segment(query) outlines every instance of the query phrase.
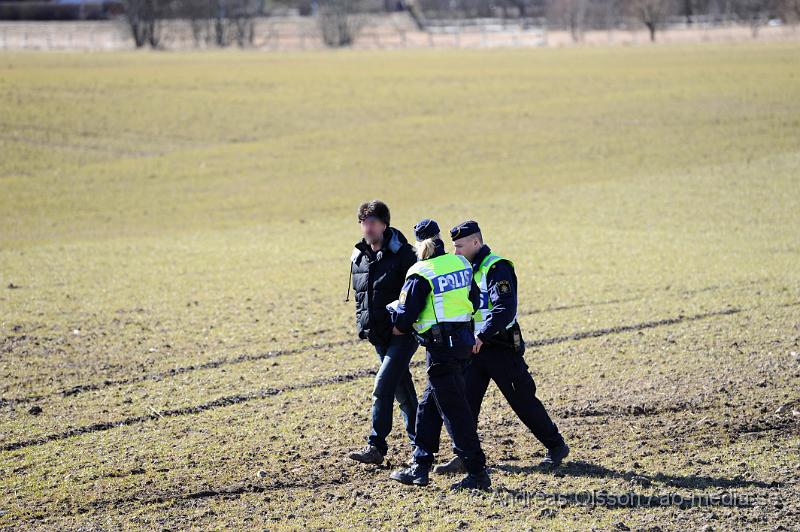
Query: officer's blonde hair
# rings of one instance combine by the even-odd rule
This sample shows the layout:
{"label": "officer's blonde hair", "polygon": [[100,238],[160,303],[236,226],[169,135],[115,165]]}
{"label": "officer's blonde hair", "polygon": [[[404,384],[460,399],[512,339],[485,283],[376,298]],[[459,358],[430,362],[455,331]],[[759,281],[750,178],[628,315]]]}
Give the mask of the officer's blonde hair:
{"label": "officer's blonde hair", "polygon": [[440,234],[434,235],[434,237],[426,239],[422,241],[418,241],[414,243],[416,254],[419,260],[425,260],[429,258],[434,253],[435,249],[435,241],[441,239]]}

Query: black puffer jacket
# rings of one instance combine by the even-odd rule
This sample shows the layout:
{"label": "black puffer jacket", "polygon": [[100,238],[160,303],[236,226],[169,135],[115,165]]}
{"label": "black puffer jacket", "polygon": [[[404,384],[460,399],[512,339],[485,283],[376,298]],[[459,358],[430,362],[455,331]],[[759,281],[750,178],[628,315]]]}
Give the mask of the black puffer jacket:
{"label": "black puffer jacket", "polygon": [[392,326],[386,306],[398,298],[408,270],[417,260],[414,250],[405,237],[399,230],[389,227],[384,234],[383,248],[377,252],[373,252],[370,246],[363,240],[356,244],[351,259],[351,272],[356,304],[356,324],[359,338],[369,340],[372,344],[385,345],[390,342]]}

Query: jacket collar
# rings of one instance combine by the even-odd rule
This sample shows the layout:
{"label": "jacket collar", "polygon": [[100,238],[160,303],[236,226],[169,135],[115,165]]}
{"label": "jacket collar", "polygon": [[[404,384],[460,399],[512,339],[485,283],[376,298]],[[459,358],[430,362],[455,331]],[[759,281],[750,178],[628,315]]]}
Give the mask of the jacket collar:
{"label": "jacket collar", "polygon": [[473,271],[477,271],[484,260],[491,252],[491,250],[487,244],[483,244],[476,255],[472,261]]}
{"label": "jacket collar", "polygon": [[446,253],[444,244],[442,240],[437,240],[433,243],[435,244],[435,248],[433,253],[430,258],[435,258],[439,256],[443,255]]}
{"label": "jacket collar", "polygon": [[377,252],[373,252],[370,245],[363,239],[356,244],[351,257],[351,261],[355,263],[363,253],[370,257],[379,254],[383,255],[387,251],[396,254],[407,241],[404,235],[398,230],[388,226],[383,236],[384,236],[382,248]]}

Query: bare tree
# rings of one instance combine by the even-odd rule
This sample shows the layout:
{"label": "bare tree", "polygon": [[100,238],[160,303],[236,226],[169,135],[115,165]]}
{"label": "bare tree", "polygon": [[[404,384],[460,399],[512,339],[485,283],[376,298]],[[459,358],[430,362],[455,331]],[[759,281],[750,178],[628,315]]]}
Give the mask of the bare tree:
{"label": "bare tree", "polygon": [[761,27],[765,25],[769,20],[770,16],[776,9],[776,3],[772,0],[733,0],[733,11],[742,21],[746,21],[750,26],[752,37],[757,38]]}
{"label": "bare tree", "polygon": [[800,20],[800,0],[781,0],[779,7],[781,17],[786,21],[794,25],[796,25]]}
{"label": "bare tree", "polygon": [[643,23],[649,31],[650,39],[653,43],[656,39],[656,31],[662,27],[667,17],[675,12],[675,4],[674,0],[626,0],[627,9],[629,14]]}
{"label": "bare tree", "polygon": [[583,16],[583,25],[584,31],[590,29],[610,31],[616,27],[620,20],[620,8],[626,8],[619,0],[586,0],[585,9],[585,13]]}
{"label": "bare tree", "polygon": [[203,44],[224,47],[234,43],[241,47],[249,46],[253,44],[255,33],[254,25],[256,16],[263,13],[265,8],[265,0],[180,0],[180,5],[178,17],[190,20],[193,37],[196,46]]}
{"label": "bare tree", "polygon": [[585,26],[588,0],[554,0],[550,7],[549,19],[557,21],[563,26],[567,27],[570,31],[571,36],[574,42],[582,42]]}
{"label": "bare tree", "polygon": [[161,24],[164,13],[164,2],[159,2],[159,0],[125,0],[125,9],[126,19],[131,31],[136,47],[141,48],[149,45],[153,48],[158,48],[160,44],[161,34]]}
{"label": "bare tree", "polygon": [[529,8],[531,4],[531,0],[508,0],[508,4],[512,5],[518,12],[519,18],[523,19],[528,16]]}
{"label": "bare tree", "polygon": [[695,12],[693,0],[679,0],[683,8],[683,12],[682,14],[685,18],[687,25],[691,25],[693,21],[693,16]]}
{"label": "bare tree", "polygon": [[363,25],[363,20],[359,14],[359,0],[320,0],[318,11],[318,20],[324,44],[330,47],[343,47],[352,45]]}
{"label": "bare tree", "polygon": [[253,46],[255,35],[255,17],[264,11],[264,0],[239,0],[234,3],[229,15],[233,28],[233,37],[239,47]]}
{"label": "bare tree", "polygon": [[418,29],[424,31],[426,27],[426,20],[422,9],[416,0],[401,0],[401,4],[406,12],[408,13],[415,23]]}

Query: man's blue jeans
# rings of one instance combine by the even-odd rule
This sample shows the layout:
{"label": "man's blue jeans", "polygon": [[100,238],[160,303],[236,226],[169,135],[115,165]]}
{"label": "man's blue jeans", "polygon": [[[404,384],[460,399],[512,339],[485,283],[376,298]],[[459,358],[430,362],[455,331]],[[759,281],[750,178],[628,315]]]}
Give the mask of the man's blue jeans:
{"label": "man's blue jeans", "polygon": [[412,446],[414,445],[416,416],[418,401],[409,366],[410,361],[419,346],[413,334],[393,335],[389,344],[375,346],[381,365],[375,378],[372,409],[372,429],[367,443],[376,446],[381,453],[386,454],[388,450],[386,439],[392,428],[393,412],[393,405],[396,398],[404,418],[405,427]]}

